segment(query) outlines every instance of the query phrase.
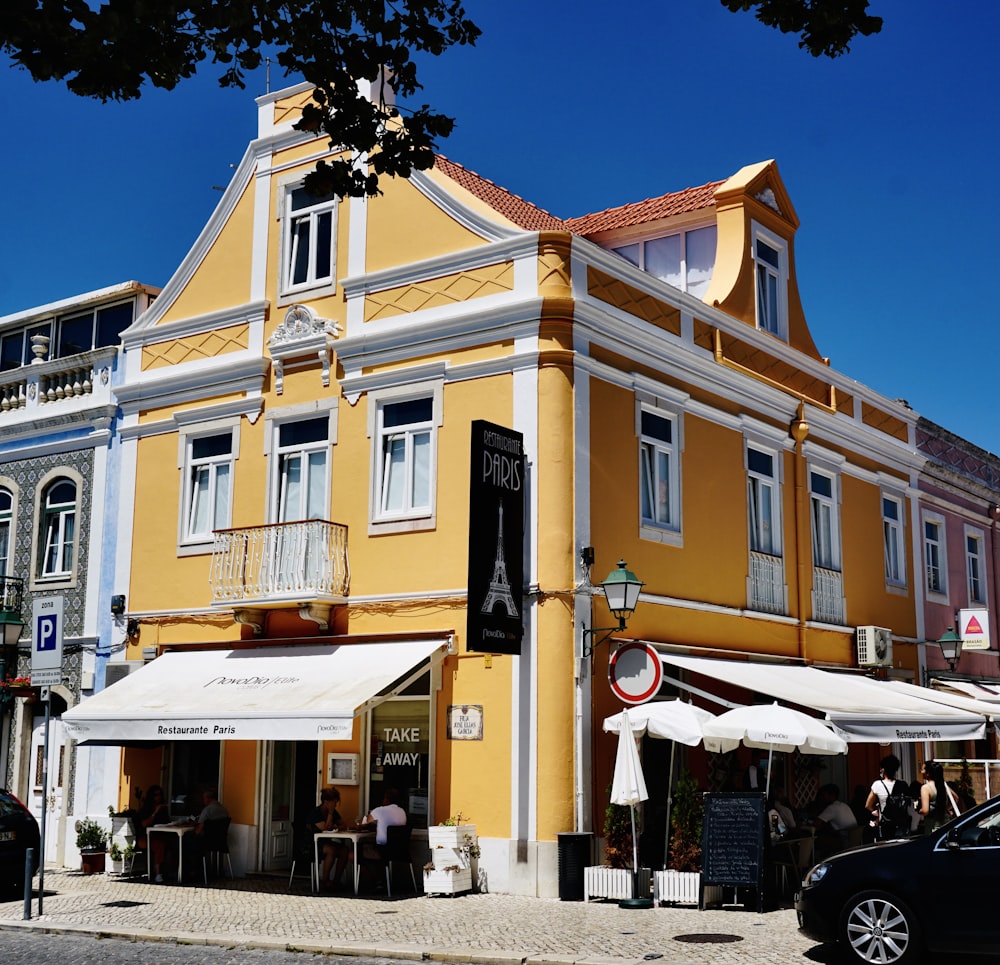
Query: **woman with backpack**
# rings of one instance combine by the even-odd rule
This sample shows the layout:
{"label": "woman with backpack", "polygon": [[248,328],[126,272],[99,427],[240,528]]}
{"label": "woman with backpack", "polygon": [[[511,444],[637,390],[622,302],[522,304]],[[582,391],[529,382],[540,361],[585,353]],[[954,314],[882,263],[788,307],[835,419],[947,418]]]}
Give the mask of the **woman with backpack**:
{"label": "woman with backpack", "polygon": [[876,840],[884,840],[909,836],[911,820],[907,808],[909,792],[905,782],[897,781],[896,776],[900,766],[900,760],[894,755],[887,755],[880,763],[879,779],[872,783],[866,803],[866,809],[872,813]]}

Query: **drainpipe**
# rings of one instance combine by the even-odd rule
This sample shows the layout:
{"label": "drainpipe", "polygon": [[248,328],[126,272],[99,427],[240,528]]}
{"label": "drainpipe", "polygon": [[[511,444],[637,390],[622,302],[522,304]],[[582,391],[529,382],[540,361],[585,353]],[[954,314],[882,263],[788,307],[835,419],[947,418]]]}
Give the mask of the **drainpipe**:
{"label": "drainpipe", "polygon": [[1000,609],[1000,560],[998,552],[998,525],[1000,525],[1000,504],[994,504],[989,508],[988,515],[991,521],[990,531],[991,537],[992,573],[992,585],[987,583],[986,603],[989,608],[990,619],[995,622],[991,630],[992,639],[1000,639],[1000,617],[998,613]]}
{"label": "drainpipe", "polygon": [[794,459],[794,498],[798,620],[797,625],[799,657],[804,661],[808,661],[806,623],[811,591],[811,567],[812,557],[806,460],[804,454],[804,444],[809,432],[809,425],[805,418],[804,403],[799,401],[797,414],[790,427],[790,433],[795,442]]}

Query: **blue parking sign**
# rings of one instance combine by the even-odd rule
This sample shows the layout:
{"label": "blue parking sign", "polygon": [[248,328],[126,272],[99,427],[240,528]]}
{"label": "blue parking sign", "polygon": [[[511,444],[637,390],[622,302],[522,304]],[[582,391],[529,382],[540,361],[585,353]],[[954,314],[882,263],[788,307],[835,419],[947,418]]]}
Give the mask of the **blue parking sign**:
{"label": "blue parking sign", "polygon": [[62,683],[63,629],[63,605],[64,601],[62,596],[48,596],[33,599],[32,622],[32,646],[31,679],[33,686],[50,686]]}

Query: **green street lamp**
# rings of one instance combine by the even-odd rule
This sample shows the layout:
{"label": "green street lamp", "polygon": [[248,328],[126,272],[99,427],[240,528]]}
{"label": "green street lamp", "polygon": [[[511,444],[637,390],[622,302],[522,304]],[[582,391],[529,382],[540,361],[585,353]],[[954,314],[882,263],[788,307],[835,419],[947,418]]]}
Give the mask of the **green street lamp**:
{"label": "green street lamp", "polygon": [[962,638],[955,632],[953,627],[949,627],[937,642],[941,649],[942,655],[949,666],[949,671],[954,672],[961,655],[963,644]]}
{"label": "green street lamp", "polygon": [[[618,626],[609,628],[583,628],[583,658],[590,657],[597,646],[615,632],[620,632],[626,629],[627,618],[634,612],[643,583],[627,566],[625,560],[619,560],[616,569],[612,571],[600,585],[605,595],[610,612],[618,621]],[[596,642],[592,642],[594,635],[604,633]]]}

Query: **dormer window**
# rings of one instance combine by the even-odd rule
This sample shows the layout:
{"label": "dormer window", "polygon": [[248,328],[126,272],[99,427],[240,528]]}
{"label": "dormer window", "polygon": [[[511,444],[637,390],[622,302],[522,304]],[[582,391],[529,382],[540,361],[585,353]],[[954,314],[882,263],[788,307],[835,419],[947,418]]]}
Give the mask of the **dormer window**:
{"label": "dormer window", "polygon": [[611,249],[637,267],[679,289],[700,298],[707,289],[711,279],[715,261],[717,232],[715,224],[644,240]]}
{"label": "dormer window", "polygon": [[753,254],[755,266],[756,310],[757,329],[787,340],[787,299],[788,271],[786,246],[782,240],[755,225],[753,241]]}

